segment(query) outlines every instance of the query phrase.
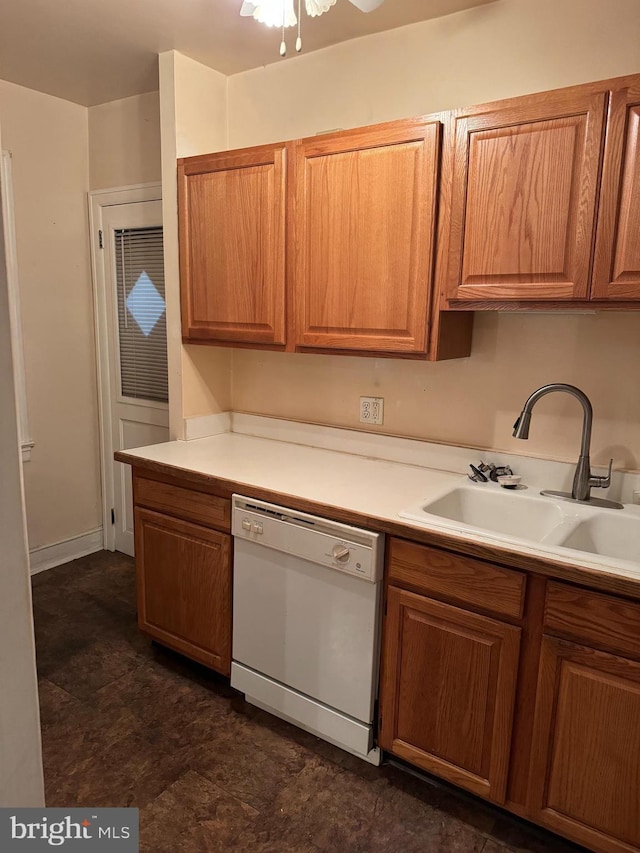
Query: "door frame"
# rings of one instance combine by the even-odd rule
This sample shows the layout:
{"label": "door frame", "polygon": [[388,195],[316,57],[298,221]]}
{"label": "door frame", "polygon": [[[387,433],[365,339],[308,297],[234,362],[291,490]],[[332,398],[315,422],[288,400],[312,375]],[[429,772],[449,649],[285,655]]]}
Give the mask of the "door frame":
{"label": "door frame", "polygon": [[111,519],[111,508],[115,506],[115,493],[113,469],[113,447],[111,427],[111,381],[109,359],[109,337],[107,323],[107,287],[104,250],[99,246],[99,234],[103,230],[103,210],[110,206],[162,200],[162,183],[147,183],[88,192],[89,212],[89,223],[96,351],[96,371],[98,383],[98,398],[102,495],[103,545],[105,550],[115,551],[115,529]]}

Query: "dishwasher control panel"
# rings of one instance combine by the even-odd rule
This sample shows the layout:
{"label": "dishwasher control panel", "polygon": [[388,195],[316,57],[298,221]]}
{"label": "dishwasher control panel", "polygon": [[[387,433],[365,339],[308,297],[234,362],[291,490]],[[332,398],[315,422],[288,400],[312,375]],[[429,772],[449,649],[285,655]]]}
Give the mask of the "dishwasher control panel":
{"label": "dishwasher control panel", "polygon": [[233,495],[232,534],[237,538],[254,542],[260,545],[359,577],[366,581],[377,582],[381,580],[383,571],[384,535],[372,532],[242,496]]}

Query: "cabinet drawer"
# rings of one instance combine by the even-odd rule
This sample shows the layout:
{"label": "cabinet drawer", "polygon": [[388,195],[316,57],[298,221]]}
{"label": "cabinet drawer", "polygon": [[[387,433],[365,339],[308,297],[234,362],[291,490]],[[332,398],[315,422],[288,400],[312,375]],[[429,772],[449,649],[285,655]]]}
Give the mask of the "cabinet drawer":
{"label": "cabinet drawer", "polygon": [[522,618],[526,583],[526,578],[524,574],[482,561],[399,539],[391,538],[389,548],[389,580],[415,588],[427,594],[466,604],[473,605],[490,612],[518,619]]}
{"label": "cabinet drawer", "polygon": [[629,657],[640,659],[640,604],[615,597],[564,584],[552,582],[548,584],[544,620],[545,632],[588,644]]}
{"label": "cabinet drawer", "polygon": [[227,531],[230,530],[230,500],[203,492],[137,476],[134,481],[134,492],[136,505],[140,505],[188,520]]}

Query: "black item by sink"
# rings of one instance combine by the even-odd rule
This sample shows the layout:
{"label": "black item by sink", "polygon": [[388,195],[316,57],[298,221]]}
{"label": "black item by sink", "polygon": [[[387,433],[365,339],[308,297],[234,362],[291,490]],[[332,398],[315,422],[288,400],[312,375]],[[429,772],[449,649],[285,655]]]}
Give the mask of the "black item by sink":
{"label": "black item by sink", "polygon": [[[508,466],[497,466],[492,463],[487,464],[480,462],[478,466],[470,464],[472,473],[468,475],[469,479],[475,482],[487,483],[489,478],[494,482],[498,483],[498,477],[505,476],[510,476],[513,474],[512,469]],[[486,476],[488,471],[489,477]]]}

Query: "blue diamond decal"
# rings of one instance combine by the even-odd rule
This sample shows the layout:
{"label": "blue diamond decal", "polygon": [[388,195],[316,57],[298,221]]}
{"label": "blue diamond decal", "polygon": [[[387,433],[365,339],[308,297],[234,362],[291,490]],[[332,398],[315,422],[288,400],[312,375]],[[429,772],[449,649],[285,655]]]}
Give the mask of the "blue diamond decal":
{"label": "blue diamond decal", "polygon": [[126,299],[127,309],[145,336],[149,336],[165,310],[165,302],[146,272],[143,271],[136,282]]}

